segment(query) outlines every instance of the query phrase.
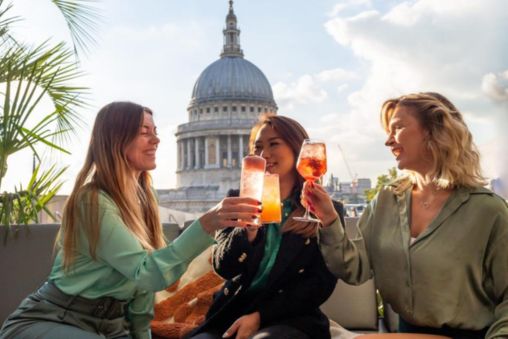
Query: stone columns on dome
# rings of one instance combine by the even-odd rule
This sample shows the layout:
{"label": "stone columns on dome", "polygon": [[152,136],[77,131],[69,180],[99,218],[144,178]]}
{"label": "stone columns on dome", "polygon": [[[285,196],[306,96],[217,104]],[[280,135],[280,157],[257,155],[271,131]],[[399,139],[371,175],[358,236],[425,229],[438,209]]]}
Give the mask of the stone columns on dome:
{"label": "stone columns on dome", "polygon": [[205,159],[204,168],[208,168],[209,167],[209,163],[208,158],[209,158],[208,151],[208,144],[209,142],[208,137],[205,137],[204,144]]}
{"label": "stone columns on dome", "polygon": [[216,157],[215,166],[216,168],[220,168],[220,137],[217,137],[216,140],[215,149],[216,149],[215,153]]}
{"label": "stone columns on dome", "polygon": [[184,160],[183,162],[184,156],[183,142],[181,139],[178,143],[178,169],[181,170],[183,169],[184,165]]}
{"label": "stone columns on dome", "polygon": [[239,135],[239,163],[241,168],[241,164],[243,157],[243,151],[244,153],[243,146],[243,135]]}
{"label": "stone columns on dome", "polygon": [[227,138],[227,167],[230,168],[232,167],[232,151],[231,146],[232,148],[231,141],[231,135],[228,135]]}
{"label": "stone columns on dome", "polygon": [[192,159],[191,146],[191,139],[189,138],[187,139],[186,140],[186,164],[185,168],[189,169],[190,168],[191,168]]}
{"label": "stone columns on dome", "polygon": [[199,137],[196,137],[194,142],[195,150],[195,164],[194,168],[197,169],[198,169],[201,167],[199,153],[200,155],[199,149],[200,145],[200,141]]}

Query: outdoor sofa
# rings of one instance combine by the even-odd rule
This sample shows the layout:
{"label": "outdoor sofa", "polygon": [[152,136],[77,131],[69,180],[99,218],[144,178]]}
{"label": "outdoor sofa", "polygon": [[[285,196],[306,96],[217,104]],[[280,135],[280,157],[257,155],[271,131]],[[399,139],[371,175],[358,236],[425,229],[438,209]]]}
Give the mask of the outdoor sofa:
{"label": "outdoor sofa", "polygon": [[[50,271],[54,254],[54,241],[59,225],[55,224],[37,224],[28,226],[13,226],[7,238],[5,238],[5,229],[1,229],[0,260],[1,275],[0,280],[0,324],[16,308],[22,299],[35,290],[45,281]],[[397,325],[394,321],[382,322],[378,314],[375,286],[375,281],[371,280],[359,286],[350,286],[339,280],[332,295],[322,308],[326,315],[334,322],[349,330],[365,333],[372,332],[383,332],[392,329]],[[181,231],[177,224],[164,224],[164,231],[168,240],[174,239]],[[348,233],[355,232],[356,218],[346,218],[346,229]]]}

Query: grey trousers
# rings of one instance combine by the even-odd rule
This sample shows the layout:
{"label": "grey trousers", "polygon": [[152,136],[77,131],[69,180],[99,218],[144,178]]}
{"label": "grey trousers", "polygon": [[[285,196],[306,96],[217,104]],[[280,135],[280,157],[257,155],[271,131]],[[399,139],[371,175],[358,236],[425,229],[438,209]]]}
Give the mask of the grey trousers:
{"label": "grey trousers", "polygon": [[80,312],[80,303],[73,303],[74,298],[70,296],[69,302],[62,306],[62,292],[50,283],[45,283],[40,289],[23,300],[20,305],[7,319],[0,330],[0,339],[7,339],[96,339],[113,338],[130,339],[128,324],[124,316],[111,319],[102,317],[100,318],[87,313]]}

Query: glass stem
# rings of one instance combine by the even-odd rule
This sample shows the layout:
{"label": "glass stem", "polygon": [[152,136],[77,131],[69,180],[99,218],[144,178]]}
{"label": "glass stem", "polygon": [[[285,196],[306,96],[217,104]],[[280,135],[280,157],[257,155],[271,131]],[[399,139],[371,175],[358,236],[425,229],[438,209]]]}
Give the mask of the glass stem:
{"label": "glass stem", "polygon": [[310,214],[308,204],[305,210],[304,216],[302,216],[306,219],[309,219],[310,218]]}
{"label": "glass stem", "polygon": [[308,219],[310,219],[311,218],[309,209],[309,205],[307,202],[306,206],[305,211],[303,218]]}

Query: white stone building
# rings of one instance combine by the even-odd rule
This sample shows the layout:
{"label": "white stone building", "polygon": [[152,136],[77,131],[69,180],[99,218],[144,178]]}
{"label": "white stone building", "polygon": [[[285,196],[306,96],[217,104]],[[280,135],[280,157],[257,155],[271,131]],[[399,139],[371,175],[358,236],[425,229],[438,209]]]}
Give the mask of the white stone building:
{"label": "white stone building", "polygon": [[237,26],[237,18],[233,10],[233,1],[229,1],[229,11],[226,17],[226,26],[223,31],[224,45],[219,59],[211,64],[201,73],[194,86],[190,103],[188,107],[188,122],[178,126],[176,134],[177,142],[177,154],[176,189],[158,191],[161,205],[170,208],[190,212],[202,212],[213,206],[224,197],[229,189],[239,187],[241,160],[248,152],[248,141],[250,129],[262,113],[277,113],[277,106],[274,100],[270,83],[260,69],[244,58],[240,43],[240,31]]}

